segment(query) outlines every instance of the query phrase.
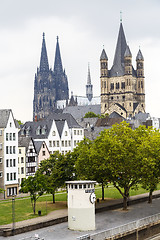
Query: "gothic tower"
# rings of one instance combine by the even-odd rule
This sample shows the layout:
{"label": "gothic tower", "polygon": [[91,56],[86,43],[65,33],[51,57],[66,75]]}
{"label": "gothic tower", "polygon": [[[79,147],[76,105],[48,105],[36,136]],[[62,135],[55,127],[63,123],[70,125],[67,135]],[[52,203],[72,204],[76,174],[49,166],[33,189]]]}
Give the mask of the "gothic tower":
{"label": "gothic tower", "polygon": [[33,119],[37,118],[38,119],[44,118],[45,117],[49,115],[53,110],[55,106],[55,97],[56,95],[55,82],[52,75],[52,71],[49,68],[47,52],[46,47],[45,38],[45,34],[43,33],[42,47],[41,51],[40,66],[41,67],[37,68],[37,72],[35,75],[34,88],[34,92],[33,111]]}
{"label": "gothic tower", "polygon": [[61,57],[59,43],[59,39],[57,35],[57,40],[55,56],[54,66],[53,73],[53,77],[55,81],[56,91],[56,101],[59,100],[68,100],[69,96],[68,82],[67,77],[65,71],[66,70],[63,70]]}
{"label": "gothic tower", "polygon": [[144,78],[144,60],[141,51],[138,52],[136,60],[137,64],[137,68],[136,71],[132,65],[132,55],[129,46],[127,45],[122,23],[121,21],[118,37],[114,59],[113,64],[110,70],[108,70],[108,58],[104,49],[103,50],[100,59],[100,67],[101,77],[100,75],[101,83],[101,112],[102,114],[115,112],[119,114],[125,118],[129,117],[133,117],[136,113],[140,112],[145,112],[145,101]]}
{"label": "gothic tower", "polygon": [[89,101],[91,101],[93,97],[93,85],[91,83],[90,68],[88,64],[88,75],[86,89],[86,97],[87,97]]}
{"label": "gothic tower", "polygon": [[37,73],[35,74],[34,87],[33,113],[33,120],[38,119],[46,118],[49,114],[54,113],[52,112],[56,110],[56,101],[59,100],[68,100],[68,82],[67,77],[65,73],[65,70],[63,70],[58,39],[58,37],[57,36],[56,52],[55,57],[54,70],[49,69],[48,59],[46,46],[45,39],[45,35],[43,32],[43,37],[42,44],[40,62],[40,66],[41,67],[37,68]]}

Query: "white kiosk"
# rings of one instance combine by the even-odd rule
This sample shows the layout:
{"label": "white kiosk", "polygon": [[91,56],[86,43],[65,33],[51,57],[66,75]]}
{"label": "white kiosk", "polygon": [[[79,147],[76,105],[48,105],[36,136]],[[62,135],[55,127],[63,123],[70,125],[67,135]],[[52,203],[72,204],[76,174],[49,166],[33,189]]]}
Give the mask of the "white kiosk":
{"label": "white kiosk", "polygon": [[91,181],[83,180],[85,181],[79,180],[81,181],[68,181],[66,182],[68,191],[68,228],[74,230],[86,231],[89,230],[95,230],[95,199],[96,201],[95,191],[94,187],[96,183],[96,181]]}

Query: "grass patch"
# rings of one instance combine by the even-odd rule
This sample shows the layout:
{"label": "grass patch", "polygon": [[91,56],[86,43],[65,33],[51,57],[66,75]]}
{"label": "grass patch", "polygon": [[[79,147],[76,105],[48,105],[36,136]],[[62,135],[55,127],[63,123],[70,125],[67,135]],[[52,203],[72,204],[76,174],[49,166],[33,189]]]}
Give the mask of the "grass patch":
{"label": "grass patch", "polygon": [[[15,199],[15,222],[33,218],[38,217],[38,210],[41,210],[41,214],[42,216],[47,214],[52,211],[54,211],[60,209],[64,209],[67,207],[66,203],[67,199],[67,195],[66,192],[58,192],[55,196],[56,203],[54,205],[52,202],[52,195],[44,195],[39,198],[36,205],[36,215],[33,214],[32,206],[31,203],[30,198],[24,197],[26,198],[20,198]],[[7,224],[12,222],[12,200],[6,200],[0,201],[0,225],[2,225]],[[105,188],[105,198],[116,199],[122,198],[122,197],[118,191],[118,190],[113,187],[113,185],[109,184],[109,186]],[[130,190],[130,196],[132,196],[148,192],[141,188],[137,189],[139,190]],[[96,186],[95,192],[97,198],[101,198],[101,188],[100,186]],[[158,188],[156,189],[160,189],[160,184],[158,184]]]}

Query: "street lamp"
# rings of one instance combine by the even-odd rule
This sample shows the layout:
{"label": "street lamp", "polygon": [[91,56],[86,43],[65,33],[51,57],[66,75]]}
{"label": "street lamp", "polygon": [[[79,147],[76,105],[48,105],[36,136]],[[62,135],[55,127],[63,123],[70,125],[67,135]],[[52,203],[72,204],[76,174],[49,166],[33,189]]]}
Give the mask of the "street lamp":
{"label": "street lamp", "polygon": [[15,227],[15,197],[16,196],[12,195],[12,235],[14,235]]}

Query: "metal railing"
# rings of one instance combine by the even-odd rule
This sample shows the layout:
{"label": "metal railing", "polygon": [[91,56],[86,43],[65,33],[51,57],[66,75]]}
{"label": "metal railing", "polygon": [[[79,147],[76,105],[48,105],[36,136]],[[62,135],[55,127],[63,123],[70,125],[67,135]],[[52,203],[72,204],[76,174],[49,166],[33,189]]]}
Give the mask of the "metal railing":
{"label": "metal railing", "polygon": [[136,221],[131,222],[127,224],[122,225],[118,227],[113,228],[106,230],[101,231],[97,233],[84,235],[79,237],[76,238],[80,240],[82,239],[84,240],[86,239],[95,240],[111,238],[112,237],[121,234],[128,233],[134,230],[137,230],[143,227],[148,225],[159,221],[160,219],[160,213],[147,217],[143,218]]}

